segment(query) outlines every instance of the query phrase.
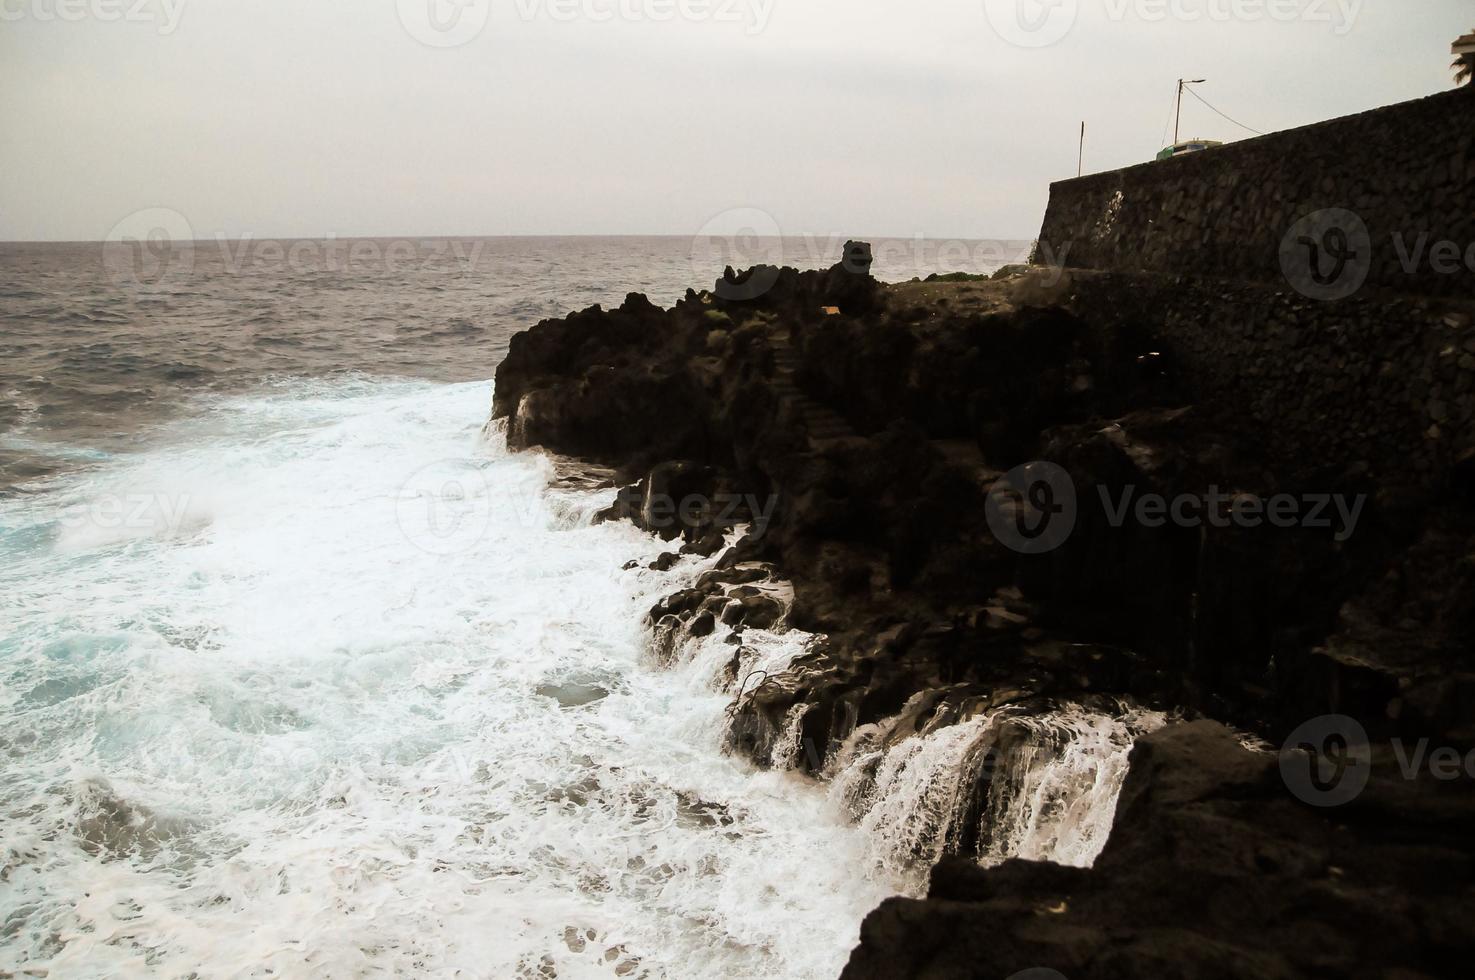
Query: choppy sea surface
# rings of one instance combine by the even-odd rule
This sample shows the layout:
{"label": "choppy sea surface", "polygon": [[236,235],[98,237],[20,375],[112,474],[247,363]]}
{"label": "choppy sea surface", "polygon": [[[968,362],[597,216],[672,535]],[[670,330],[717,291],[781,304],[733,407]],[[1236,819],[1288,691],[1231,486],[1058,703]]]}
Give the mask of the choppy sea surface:
{"label": "choppy sea surface", "polygon": [[[698,657],[659,671],[648,656],[643,611],[707,567],[691,558],[665,574],[622,565],[654,558],[664,546],[625,524],[592,524],[591,515],[610,498],[567,461],[511,451],[488,419],[492,375],[511,335],[545,317],[641,291],[663,305],[718,275],[725,256],[678,238],[206,243],[152,250],[124,244],[0,244],[0,972],[60,976],[830,977],[839,973],[867,910],[922,880],[893,843],[907,812],[858,822],[825,786],[789,772],[760,771],[721,751],[727,701]],[[1028,244],[878,247],[881,278],[998,267]],[[781,257],[803,267],[830,263],[826,243],[798,242]],[[904,759],[881,776],[902,786]]]}

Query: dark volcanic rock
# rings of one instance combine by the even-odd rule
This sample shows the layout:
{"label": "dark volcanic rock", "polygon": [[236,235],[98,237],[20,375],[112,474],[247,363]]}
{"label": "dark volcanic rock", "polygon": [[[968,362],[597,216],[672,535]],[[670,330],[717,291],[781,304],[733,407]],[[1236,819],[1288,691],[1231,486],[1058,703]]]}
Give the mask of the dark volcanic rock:
{"label": "dark volcanic rock", "polygon": [[678,554],[671,552],[665,552],[652,561],[648,567],[652,570],[661,571],[667,571],[680,559]]}
{"label": "dark volcanic rock", "polygon": [[[1238,402],[1201,398],[1179,374],[1172,339],[1068,305],[1068,281],[1047,289],[1033,277],[880,286],[868,273],[868,251],[851,242],[841,263],[826,271],[728,270],[714,288],[661,311],[633,295],[616,311],[586,310],[518,334],[497,374],[494,414],[507,419],[509,443],[586,456],[616,467],[625,486],[605,518],[630,520],[695,554],[715,555],[737,523],[750,528],[696,583],[650,610],[656,660],[670,664],[685,641],[731,626],[732,747],[758,761],[821,769],[856,727],[891,720],[900,736],[1000,706],[1128,699],[1218,719],[1276,743],[1308,717],[1337,712],[1355,715],[1383,748],[1391,737],[1475,746],[1475,526],[1467,465],[1448,480],[1392,491],[1369,484],[1366,466],[1329,470],[1269,456]],[[1113,836],[1091,871],[1013,861],[987,871],[963,862],[939,864],[927,900],[893,900],[869,917],[849,977],[1004,977],[1033,966],[1070,977],[1436,975],[1469,949],[1471,843],[1453,830],[1472,810],[1466,792],[1427,779],[1376,779],[1357,804],[1326,813],[1289,798],[1271,756],[1246,749],[1222,727],[1201,722],[1151,736],[1134,753]],[[1360,500],[1355,534],[1330,526],[1253,527],[1112,517],[1121,500],[1315,494]],[[1074,491],[1073,528],[1056,549],[1033,555],[1000,530],[1000,514],[1019,514],[1004,475],[1036,460],[1060,466]],[[790,627],[822,635],[780,675],[742,677],[742,631]],[[775,759],[791,749],[797,723],[803,757]],[[792,605],[775,592],[780,577],[793,585]]]}
{"label": "dark volcanic rock", "polygon": [[689,627],[689,634],[694,637],[703,637],[711,634],[715,629],[715,620],[711,611],[699,613],[692,621]]}
{"label": "dark volcanic rock", "polygon": [[[1001,978],[1029,968],[1050,968],[1073,980],[1165,976],[1210,980],[1234,977],[1292,978],[1462,976],[1475,950],[1475,918],[1467,913],[1475,892],[1475,861],[1466,838],[1475,803],[1475,783],[1447,784],[1438,794],[1399,778],[1391,757],[1374,763],[1375,779],[1352,806],[1330,811],[1307,806],[1287,792],[1274,754],[1249,750],[1225,727],[1208,721],[1170,727],[1138,741],[1110,840],[1092,870],[1015,860],[989,870],[958,859],[938,865],[926,900],[890,899],[869,916],[844,976],[848,980],[915,978]],[[1389,835],[1388,820],[1396,814],[1403,831]]]}

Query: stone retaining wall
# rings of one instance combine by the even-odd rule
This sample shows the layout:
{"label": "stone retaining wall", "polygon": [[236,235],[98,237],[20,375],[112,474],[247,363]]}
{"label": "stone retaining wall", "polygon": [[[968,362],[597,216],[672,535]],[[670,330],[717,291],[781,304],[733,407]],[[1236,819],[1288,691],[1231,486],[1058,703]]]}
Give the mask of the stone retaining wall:
{"label": "stone retaining wall", "polygon": [[1435,96],[1171,159],[1054,183],[1040,239],[1042,261],[1076,268],[1169,273],[1290,284],[1318,298],[1333,298],[1368,289],[1414,294],[1475,297],[1475,85]]}
{"label": "stone retaining wall", "polygon": [[1202,401],[1222,414],[1243,411],[1247,423],[1258,427],[1273,454],[1305,466],[1366,472],[1385,485],[1432,485],[1442,482],[1455,460],[1475,450],[1475,303],[1435,298],[1356,296],[1331,304],[1309,299],[1290,289],[1212,279],[1133,273],[1071,272],[1069,281],[1073,307],[1093,322],[1140,324],[1162,335],[1180,369],[1187,372]]}
{"label": "stone retaining wall", "polygon": [[1036,263],[1070,268],[1075,300],[1088,319],[1130,320],[1157,330],[1208,405],[1244,412],[1276,452],[1312,466],[1363,467],[1389,483],[1434,486],[1475,446],[1475,86],[1177,158],[1053,184]]}

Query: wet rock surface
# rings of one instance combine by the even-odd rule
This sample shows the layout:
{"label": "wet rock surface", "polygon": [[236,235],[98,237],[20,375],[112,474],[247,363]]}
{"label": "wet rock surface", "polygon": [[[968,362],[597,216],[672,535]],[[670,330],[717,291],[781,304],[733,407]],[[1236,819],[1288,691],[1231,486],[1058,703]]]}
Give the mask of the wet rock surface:
{"label": "wet rock surface", "polygon": [[[1065,703],[1173,708],[1189,719],[1212,718],[1277,745],[1307,719],[1332,712],[1353,716],[1369,734],[1373,761],[1390,759],[1390,738],[1472,748],[1475,516],[1457,475],[1432,474],[1392,490],[1361,469],[1269,456],[1261,433],[1234,401],[1209,398],[1175,359],[1173,340],[1119,316],[1094,318],[1060,281],[1024,269],[993,282],[877,284],[851,246],[832,270],[731,269],[711,288],[662,311],[635,294],[616,310],[592,308],[518,334],[498,371],[494,408],[515,447],[541,446],[613,466],[624,488],[604,518],[630,520],[691,554],[720,555],[712,571],[649,610],[656,660],[670,664],[684,644],[714,636],[731,645],[732,747],[759,762],[832,775],[868,725],[905,737],[967,722],[999,708],[1042,715]],[[1278,774],[1275,755],[1247,749],[1219,724],[1171,725],[1138,744],[1111,839],[1092,870],[1020,861],[985,870],[970,860],[938,865],[928,899],[890,901],[870,916],[847,976],[1004,976],[1034,966],[1078,976],[1351,976],[1358,961],[1435,976],[1441,957],[1467,950],[1475,921],[1443,904],[1469,886],[1472,846],[1449,831],[1460,817],[1475,827],[1475,800],[1426,777],[1373,779],[1362,808],[1327,812],[1296,797]],[[1017,469],[1037,460],[1057,466],[1073,490],[1069,532],[1047,549],[1016,533],[1029,501]],[[1271,526],[1210,519],[1241,499],[1325,497],[1358,503],[1355,518]],[[816,636],[782,671],[757,671],[744,634],[792,628]],[[1150,519],[1131,505],[1147,496],[1199,501],[1201,520]],[[967,801],[948,853],[975,853],[983,801]],[[1422,814],[1411,827],[1397,813],[1411,799]]]}
{"label": "wet rock surface", "polygon": [[1310,808],[1286,794],[1275,752],[1250,749],[1221,724],[1202,720],[1147,735],[1137,741],[1110,839],[1092,869],[1013,860],[989,870],[956,858],[937,865],[926,900],[891,898],[869,917],[843,977],[847,980],[935,977],[1005,977],[1044,965],[1070,978],[1179,977],[1437,977],[1466,975],[1475,940],[1468,909],[1475,895],[1468,832],[1472,784],[1448,784],[1434,791],[1398,778],[1374,779],[1355,803],[1331,811]]}

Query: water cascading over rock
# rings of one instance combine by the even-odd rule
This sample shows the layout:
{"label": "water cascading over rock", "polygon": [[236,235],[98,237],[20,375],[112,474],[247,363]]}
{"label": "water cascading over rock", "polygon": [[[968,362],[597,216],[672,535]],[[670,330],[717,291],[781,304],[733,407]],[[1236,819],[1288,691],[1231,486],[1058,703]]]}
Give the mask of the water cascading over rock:
{"label": "water cascading over rock", "polygon": [[[890,719],[854,728],[814,774],[830,781],[830,802],[868,834],[878,871],[920,887],[929,868],[947,854],[971,856],[987,866],[1015,857],[1088,867],[1106,843],[1134,739],[1165,725],[1168,716],[1123,702],[1006,705],[961,715],[937,709],[937,700],[921,692]],[[738,710],[761,686],[793,683],[787,668],[821,638],[774,623],[771,629],[752,628],[724,637],[690,629],[694,616],[653,612],[649,624],[651,649],[662,665],[695,664],[708,675],[714,688],[735,696],[722,737],[727,747],[777,769],[815,769],[819,753],[804,741],[804,718],[813,706],[799,701],[766,724]],[[785,584],[767,583],[769,591],[790,598]]]}
{"label": "water cascading over rock", "polygon": [[1021,706],[1008,706],[896,740],[885,724],[857,730],[844,767],[835,775],[830,797],[858,820],[876,841],[879,863],[894,873],[929,867],[946,854],[971,855],[987,865],[1018,857],[1088,867],[1105,844],[1134,739],[1165,724],[1165,714],[1123,706],[1114,714],[1075,704],[1067,704],[1035,714]]}

